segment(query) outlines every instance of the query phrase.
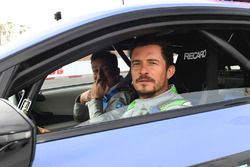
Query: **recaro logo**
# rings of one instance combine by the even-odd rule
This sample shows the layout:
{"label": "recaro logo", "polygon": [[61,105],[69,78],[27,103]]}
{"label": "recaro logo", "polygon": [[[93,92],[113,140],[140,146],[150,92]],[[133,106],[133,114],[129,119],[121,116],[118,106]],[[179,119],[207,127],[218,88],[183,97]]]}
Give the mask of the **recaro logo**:
{"label": "recaro logo", "polygon": [[202,59],[206,57],[206,48],[205,50],[192,52],[188,53],[184,53],[184,60],[191,60],[198,59]]}

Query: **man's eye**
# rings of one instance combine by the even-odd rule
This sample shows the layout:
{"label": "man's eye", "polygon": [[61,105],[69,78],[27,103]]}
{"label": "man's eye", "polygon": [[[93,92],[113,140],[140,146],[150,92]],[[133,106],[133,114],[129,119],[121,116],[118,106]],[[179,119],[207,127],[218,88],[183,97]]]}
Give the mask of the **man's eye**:
{"label": "man's eye", "polygon": [[157,65],[158,63],[155,61],[150,61],[149,64],[153,65]]}
{"label": "man's eye", "polygon": [[137,62],[135,62],[131,64],[133,65],[131,66],[137,66],[141,63]]}

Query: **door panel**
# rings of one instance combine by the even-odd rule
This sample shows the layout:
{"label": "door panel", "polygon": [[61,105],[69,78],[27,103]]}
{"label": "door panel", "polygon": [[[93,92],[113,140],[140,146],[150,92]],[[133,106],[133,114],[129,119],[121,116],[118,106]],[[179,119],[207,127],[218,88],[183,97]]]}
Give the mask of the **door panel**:
{"label": "door panel", "polygon": [[[243,122],[240,119],[248,119],[250,115],[249,110],[249,104],[219,110],[160,121],[139,125],[79,136],[42,143],[37,144],[36,155],[33,165],[34,167],[47,166],[67,167],[68,166],[97,166],[117,166],[121,167],[134,166],[141,166],[145,167],[158,166],[188,166],[202,163],[250,150],[249,136],[245,133],[250,131],[250,125]],[[237,159],[228,159],[229,162],[237,164]],[[58,148],[63,146],[62,151],[59,151]],[[243,162],[244,158],[239,160]],[[99,126],[105,126],[104,124]]]}
{"label": "door panel", "polygon": [[33,115],[36,122],[39,126],[46,126],[54,124],[62,123],[64,124],[58,125],[57,125],[52,129],[61,127],[62,126],[66,125],[68,121],[73,121],[73,107],[75,102],[75,98],[82,92],[88,90],[91,86],[91,84],[87,85],[79,86],[65,87],[47,90],[43,90],[37,99],[37,100],[32,111],[32,115]]}
{"label": "door panel", "polygon": [[60,88],[42,91],[41,95],[45,98],[42,100],[37,101],[34,109],[37,111],[42,112],[49,112],[54,114],[55,115],[72,115],[73,108],[75,100],[76,97],[81,93],[91,88],[91,85],[86,85],[82,86],[78,86],[66,88]]}

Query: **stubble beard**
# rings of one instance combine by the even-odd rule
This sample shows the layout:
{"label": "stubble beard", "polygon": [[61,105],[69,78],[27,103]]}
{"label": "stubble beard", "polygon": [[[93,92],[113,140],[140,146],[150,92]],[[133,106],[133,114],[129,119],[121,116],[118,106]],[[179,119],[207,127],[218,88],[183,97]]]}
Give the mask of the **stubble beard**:
{"label": "stubble beard", "polygon": [[151,98],[154,97],[155,93],[155,91],[148,92],[144,92],[138,91],[138,94],[141,99]]}
{"label": "stubble beard", "polygon": [[155,87],[153,87],[153,90],[146,90],[146,85],[142,85],[141,87],[143,88],[141,90],[137,90],[137,92],[140,98],[143,99],[154,97],[157,91]]}
{"label": "stubble beard", "polygon": [[[154,85],[153,90],[146,91],[142,90],[137,90],[137,92],[140,98],[142,99],[151,98],[157,96],[161,94],[167,90],[168,89],[164,87],[169,87],[165,85],[162,85],[157,89]],[[146,86],[143,86],[143,88],[144,90]]]}

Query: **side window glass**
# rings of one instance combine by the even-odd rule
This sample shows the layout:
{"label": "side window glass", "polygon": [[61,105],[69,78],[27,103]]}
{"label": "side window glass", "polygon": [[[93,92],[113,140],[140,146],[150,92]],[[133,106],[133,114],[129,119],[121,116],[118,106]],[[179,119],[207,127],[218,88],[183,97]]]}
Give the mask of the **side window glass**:
{"label": "side window glass", "polygon": [[[47,89],[59,88],[67,86],[76,86],[82,84],[88,84],[93,83],[93,73],[91,67],[90,59],[91,55],[90,55],[83,58],[69,64],[53,72],[47,76],[42,87],[42,90]],[[126,76],[129,70],[128,66],[120,56],[115,52],[112,52],[117,55],[118,62],[118,66],[120,69],[120,73],[122,76]]]}
{"label": "side window glass", "polygon": [[90,61],[90,56],[86,56],[88,57],[83,58],[64,66],[48,75],[44,82],[43,87],[42,85],[42,90],[46,89],[50,89],[59,88],[77,85],[82,84],[88,84],[93,82],[92,71]]}
{"label": "side window glass", "polygon": [[[37,99],[32,110],[32,114],[38,126],[46,129],[50,131],[55,131],[68,128],[71,128],[80,123],[74,119],[73,111],[75,103],[80,94],[89,90],[90,90],[93,84],[93,74],[91,64],[90,55],[83,58],[64,66],[48,75],[43,84]],[[124,77],[128,74],[129,68],[120,56],[117,55],[118,62],[118,66],[120,69],[120,74]]]}

